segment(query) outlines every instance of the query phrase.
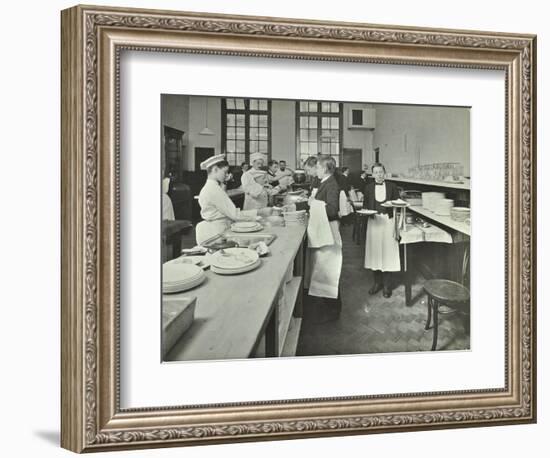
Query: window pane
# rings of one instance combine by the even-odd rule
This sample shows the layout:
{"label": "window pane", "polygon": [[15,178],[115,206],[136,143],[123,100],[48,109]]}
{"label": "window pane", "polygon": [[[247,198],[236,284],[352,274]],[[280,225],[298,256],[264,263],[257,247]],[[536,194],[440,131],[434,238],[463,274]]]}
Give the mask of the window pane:
{"label": "window pane", "polygon": [[318,154],[318,146],[316,142],[314,143],[309,143],[309,153],[310,155],[315,156]]}
{"label": "window pane", "polygon": [[331,118],[331,128],[334,129],[338,129],[339,127],[339,119],[338,117],[335,117]]}
{"label": "window pane", "polygon": [[308,110],[308,102],[300,102],[300,108],[299,108],[301,112],[307,112]]}
{"label": "window pane", "polygon": [[321,150],[322,154],[330,154],[330,143],[322,143],[321,146]]}
{"label": "window pane", "polygon": [[239,139],[244,139],[245,137],[245,128],[243,127],[240,127],[236,128],[236,138]]}
{"label": "window pane", "polygon": [[322,119],[321,125],[322,123],[322,128],[325,129],[330,128],[330,118],[324,117]]}
{"label": "window pane", "polygon": [[266,128],[260,128],[259,131],[259,138],[265,140],[269,139],[268,138],[268,129]]}
{"label": "window pane", "polygon": [[249,119],[250,125],[250,126],[254,127],[258,126],[258,115],[250,115]]}
{"label": "window pane", "polygon": [[338,155],[339,153],[339,144],[337,143],[331,143],[331,154],[334,155]]}
{"label": "window pane", "polygon": [[259,144],[259,151],[262,153],[267,153],[268,149],[268,146],[267,141],[260,141]]}
{"label": "window pane", "polygon": [[236,154],[236,165],[239,165],[246,161],[246,157],[244,153],[238,153],[240,154]]}
{"label": "window pane", "polygon": [[318,127],[317,122],[317,118],[315,117],[309,117],[309,127],[312,128],[316,128]]}
{"label": "window pane", "polygon": [[317,102],[309,102],[308,107],[308,111],[311,112],[317,112],[318,110],[318,106]]}
{"label": "window pane", "polygon": [[249,102],[249,106],[250,110],[257,110],[258,108],[258,101],[254,99],[251,99]]}
{"label": "window pane", "polygon": [[235,107],[235,100],[233,98],[230,98],[226,99],[226,105],[228,109],[234,109]]}
{"label": "window pane", "polygon": [[306,142],[300,144],[300,154],[307,157],[309,154],[309,147],[308,143],[304,143]]}
{"label": "window pane", "polygon": [[235,141],[227,141],[227,151],[228,153],[232,153],[235,152]]}
{"label": "window pane", "polygon": [[236,114],[227,114],[227,125],[230,126],[234,126],[236,122],[235,119]]}
{"label": "window pane", "polygon": [[242,110],[246,109],[245,108],[244,99],[235,99],[236,108]]}
{"label": "window pane", "polygon": [[264,99],[260,100],[259,101],[259,110],[266,111],[268,110],[268,101]]}
{"label": "window pane", "polygon": [[309,141],[317,142],[317,130],[315,129],[309,129]]}
{"label": "window pane", "polygon": [[266,115],[260,115],[259,118],[259,125],[262,127],[267,127],[268,125],[268,116]]}
{"label": "window pane", "polygon": [[328,102],[324,102],[320,105],[322,106],[322,111],[325,112],[330,112],[330,110],[331,104]]}
{"label": "window pane", "polygon": [[240,126],[244,127],[245,125],[245,115],[238,114],[237,116],[236,114],[236,122],[237,126]]}
{"label": "window pane", "polygon": [[309,138],[308,135],[308,130],[306,129],[300,129],[300,141],[303,142],[307,142]]}
{"label": "window pane", "polygon": [[303,128],[307,128],[308,126],[308,118],[303,116],[301,116],[300,119],[300,127]]}
{"label": "window pane", "polygon": [[332,102],[331,105],[332,110],[330,111],[337,113],[339,112],[339,104],[336,102]]}
{"label": "window pane", "polygon": [[254,127],[249,129],[249,135],[251,140],[255,140],[258,139],[258,128]]}
{"label": "window pane", "polygon": [[249,142],[249,147],[250,153],[253,153],[258,152],[258,141],[254,140]]}
{"label": "window pane", "polygon": [[227,139],[235,139],[236,135],[235,130],[234,128],[228,128],[227,131]]}
{"label": "window pane", "polygon": [[243,140],[238,140],[236,143],[236,151],[239,152],[244,152],[245,150],[245,141]]}

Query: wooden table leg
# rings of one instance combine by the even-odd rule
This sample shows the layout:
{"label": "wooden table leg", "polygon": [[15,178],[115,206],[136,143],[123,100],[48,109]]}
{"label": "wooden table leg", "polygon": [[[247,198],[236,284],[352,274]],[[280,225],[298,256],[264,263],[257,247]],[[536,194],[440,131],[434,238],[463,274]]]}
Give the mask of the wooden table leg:
{"label": "wooden table leg", "polygon": [[439,305],[437,301],[433,300],[433,341],[431,351],[435,351],[437,347],[438,333],[438,309]]}
{"label": "wooden table leg", "polygon": [[405,300],[406,306],[412,306],[412,281],[410,271],[408,264],[407,253],[407,244],[403,244],[403,270],[405,294]]}
{"label": "wooden table leg", "polygon": [[279,307],[275,303],[268,323],[265,334],[265,341],[266,347],[265,349],[266,357],[275,357],[279,356],[279,334],[278,330],[279,316]]}
{"label": "wooden table leg", "polygon": [[432,312],[432,301],[431,297],[428,296],[427,301],[427,311],[428,311],[426,324],[425,326],[425,330],[429,330],[431,326]]}

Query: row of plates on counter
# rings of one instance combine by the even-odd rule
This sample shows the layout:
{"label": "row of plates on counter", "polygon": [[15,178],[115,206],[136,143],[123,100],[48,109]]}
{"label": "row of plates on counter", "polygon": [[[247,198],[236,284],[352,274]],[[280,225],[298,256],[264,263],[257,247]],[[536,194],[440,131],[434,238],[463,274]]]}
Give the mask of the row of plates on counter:
{"label": "row of plates on counter", "polygon": [[[163,264],[162,292],[167,294],[186,291],[195,287],[203,283],[206,278],[204,270],[205,267],[185,257],[181,257],[167,262]],[[238,248],[234,247],[220,250],[209,256],[207,263],[210,267],[211,271],[220,275],[232,275],[239,274],[251,271],[255,269],[262,263],[258,253],[254,250],[246,248]]]}

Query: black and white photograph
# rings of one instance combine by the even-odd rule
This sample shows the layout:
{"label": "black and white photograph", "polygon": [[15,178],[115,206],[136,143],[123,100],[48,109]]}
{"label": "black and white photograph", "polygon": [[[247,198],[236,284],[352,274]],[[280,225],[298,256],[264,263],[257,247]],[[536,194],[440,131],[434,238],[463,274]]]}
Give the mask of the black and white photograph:
{"label": "black and white photograph", "polygon": [[181,94],[161,94],[161,165],[159,190],[162,200],[162,360],[166,362],[260,358],[470,350],[470,107],[372,103],[366,101],[298,100]]}

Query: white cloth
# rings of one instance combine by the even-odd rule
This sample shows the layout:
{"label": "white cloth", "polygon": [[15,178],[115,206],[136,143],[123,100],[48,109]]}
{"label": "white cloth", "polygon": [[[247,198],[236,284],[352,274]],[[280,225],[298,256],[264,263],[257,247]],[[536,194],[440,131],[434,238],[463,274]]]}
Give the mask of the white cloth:
{"label": "white cloth", "polygon": [[199,194],[198,201],[201,208],[201,217],[205,220],[197,225],[196,232],[197,244],[201,244],[206,239],[223,232],[228,229],[232,221],[251,219],[257,215],[256,211],[245,212],[238,209],[230,198],[217,181],[208,179]]}
{"label": "white cloth", "polygon": [[394,221],[387,216],[378,214],[370,217],[367,227],[364,267],[368,269],[387,271],[400,271],[400,265],[399,243],[394,236]]}
{"label": "white cloth", "polygon": [[197,245],[201,245],[207,240],[215,236],[223,233],[230,228],[231,220],[227,219],[219,219],[221,220],[209,221],[203,220],[197,224],[196,229],[196,241]]}
{"label": "white cloth", "polygon": [[266,189],[260,184],[255,181],[253,168],[243,174],[241,178],[242,188],[245,193],[245,197],[244,201],[243,210],[258,209],[266,207],[268,204],[268,194]]}
{"label": "white cloth", "polygon": [[343,190],[340,191],[339,200],[339,216],[342,217],[346,216],[352,213],[352,210],[351,205],[348,198]]}
{"label": "white cloth", "polygon": [[174,210],[173,209],[173,205],[171,199],[167,194],[163,193],[162,198],[162,204],[163,208],[162,210],[163,220],[175,220]]}
{"label": "white cloth", "polygon": [[334,239],[326,212],[326,202],[319,200],[312,200],[310,207],[309,220],[307,228],[308,242],[308,247],[313,248],[319,248],[325,246],[334,244]]}
{"label": "white cloth", "polygon": [[338,297],[338,289],[342,266],[342,242],[339,230],[339,222],[335,220],[328,223],[334,239],[334,244],[321,247],[322,248],[308,248],[306,255],[306,275],[305,282],[306,288],[309,288],[309,295],[319,297],[333,298],[334,299]]}

